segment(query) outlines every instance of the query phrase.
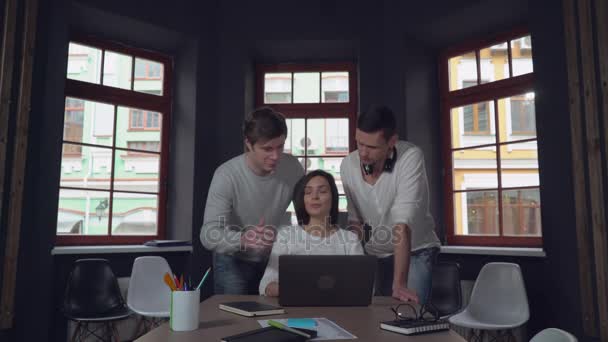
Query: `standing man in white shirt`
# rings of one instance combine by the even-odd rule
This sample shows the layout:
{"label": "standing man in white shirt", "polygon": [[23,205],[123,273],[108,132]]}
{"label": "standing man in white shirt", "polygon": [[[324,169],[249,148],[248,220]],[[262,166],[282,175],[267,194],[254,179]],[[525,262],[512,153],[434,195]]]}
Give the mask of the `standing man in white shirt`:
{"label": "standing man in white shirt", "polygon": [[378,256],[378,276],[376,282],[376,294],[394,297],[404,301],[410,300],[425,303],[430,292],[432,267],[439,249],[440,244],[434,230],[435,226],[433,218],[429,211],[429,193],[423,153],[420,148],[406,141],[399,141],[396,132],[396,121],[393,112],[386,106],[376,106],[359,116],[356,133],[357,150],[349,154],[341,163],[341,177],[348,202],[348,225],[362,236],[369,234],[364,234],[363,226],[371,226],[370,239],[364,238],[366,253]]}
{"label": "standing man in white shirt", "polygon": [[257,294],[259,282],[264,272],[274,239],[276,227],[289,223],[289,217],[285,215],[296,183],[304,174],[304,170],[296,158],[282,152],[287,134],[287,127],[283,115],[265,106],[256,110],[248,115],[243,126],[243,133],[247,151],[216,168],[209,190],[200,237],[203,246],[213,252],[213,264],[214,286],[216,294]]}

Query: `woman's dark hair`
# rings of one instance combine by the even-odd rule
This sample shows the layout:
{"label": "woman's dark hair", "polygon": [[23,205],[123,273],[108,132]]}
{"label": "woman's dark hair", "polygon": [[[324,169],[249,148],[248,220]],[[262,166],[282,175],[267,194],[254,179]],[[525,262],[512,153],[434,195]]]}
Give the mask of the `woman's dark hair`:
{"label": "woman's dark hair", "polygon": [[320,176],[326,179],[329,185],[332,195],[330,214],[330,224],[337,224],[338,220],[338,190],[333,176],[329,173],[322,170],[316,170],[311,172],[310,172],[304,176],[296,183],[293,194],[293,199],[294,207],[298,222],[301,225],[308,224],[310,220],[310,217],[306,210],[304,202],[305,187],[310,180],[316,176]]}
{"label": "woman's dark hair", "polygon": [[386,106],[379,106],[372,106],[365,112],[360,114],[358,118],[357,127],[360,130],[366,133],[373,133],[382,130],[384,138],[388,141],[396,132],[396,119],[391,109]]}
{"label": "woman's dark hair", "polygon": [[287,136],[287,126],[283,115],[269,107],[261,107],[248,114],[243,125],[243,134],[252,146],[259,140],[268,140],[276,138],[282,135]]}

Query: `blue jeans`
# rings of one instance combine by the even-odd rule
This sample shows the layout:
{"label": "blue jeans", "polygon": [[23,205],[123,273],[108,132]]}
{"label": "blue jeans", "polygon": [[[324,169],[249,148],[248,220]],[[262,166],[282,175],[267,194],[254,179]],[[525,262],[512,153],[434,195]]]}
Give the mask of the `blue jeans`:
{"label": "blue jeans", "polygon": [[236,295],[259,294],[259,283],[264,273],[266,266],[266,262],[254,262],[246,261],[230,255],[213,253],[214,294],[232,294]]}
{"label": "blue jeans", "polygon": [[[418,296],[421,304],[426,303],[431,288],[432,272],[433,265],[439,250],[438,246],[413,252],[410,258],[410,264],[408,278],[408,288],[414,290]],[[376,285],[375,294],[382,296],[392,296],[392,289],[394,270],[394,255],[387,257],[378,259],[378,266],[376,280]]]}

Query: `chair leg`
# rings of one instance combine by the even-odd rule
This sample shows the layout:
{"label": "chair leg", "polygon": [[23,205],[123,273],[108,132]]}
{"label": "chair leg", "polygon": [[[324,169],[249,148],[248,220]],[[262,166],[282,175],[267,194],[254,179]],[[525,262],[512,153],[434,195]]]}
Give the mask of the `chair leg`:
{"label": "chair leg", "polygon": [[145,316],[139,316],[138,314],[138,321],[135,329],[134,338],[135,339],[139,338],[142,334],[143,336],[142,328],[145,332],[146,327],[145,326]]}
{"label": "chair leg", "polygon": [[113,338],[116,342],[120,342],[119,335],[116,325],[115,326],[114,322],[110,322],[110,325]]}
{"label": "chair leg", "polygon": [[484,332],[483,330],[474,329],[470,329],[470,333],[468,338],[466,339],[470,342],[483,342],[483,338]]}
{"label": "chair leg", "polygon": [[76,342],[76,336],[77,336],[79,331],[81,328],[81,322],[77,322],[76,327],[75,327],[70,340],[72,342]]}

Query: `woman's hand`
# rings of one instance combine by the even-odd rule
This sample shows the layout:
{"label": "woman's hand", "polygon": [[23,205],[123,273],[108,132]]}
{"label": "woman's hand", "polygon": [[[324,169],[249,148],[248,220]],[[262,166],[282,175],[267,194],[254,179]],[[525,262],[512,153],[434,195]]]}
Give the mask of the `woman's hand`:
{"label": "woman's hand", "polygon": [[274,282],[269,283],[266,288],[265,291],[266,296],[273,297],[278,297],[279,293],[279,289],[278,282],[274,281]]}

